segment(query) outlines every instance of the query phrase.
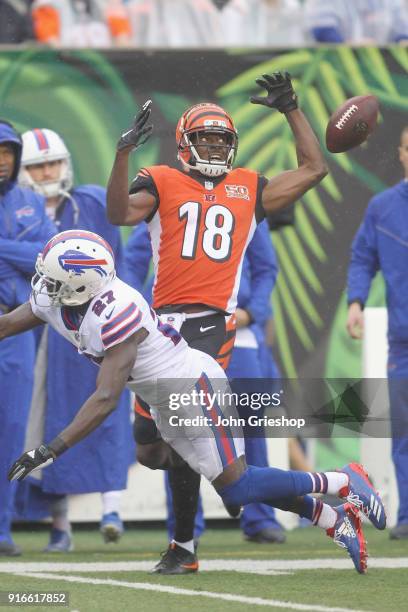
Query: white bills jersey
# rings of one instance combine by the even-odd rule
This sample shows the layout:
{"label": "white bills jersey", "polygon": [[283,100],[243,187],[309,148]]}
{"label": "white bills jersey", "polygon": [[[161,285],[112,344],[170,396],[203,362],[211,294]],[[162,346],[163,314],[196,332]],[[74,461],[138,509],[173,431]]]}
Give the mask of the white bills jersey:
{"label": "white bills jersey", "polygon": [[[104,286],[103,291],[92,299],[86,309],[79,307],[52,306],[48,295],[36,293],[36,300],[31,295],[30,302],[34,315],[46,322],[76,347],[78,351],[98,363],[102,361],[107,350],[125,340],[140,329],[145,329],[149,334],[138,346],[136,360],[127,386],[142,397],[151,406],[151,413],[162,436],[189,464],[193,470],[204,474],[211,482],[231,463],[245,452],[242,431],[234,438],[233,427],[227,427],[217,422],[224,414],[224,401],[217,399],[211,402],[208,398],[220,398],[230,389],[224,372],[214,359],[204,353],[190,348],[175,328],[163,322],[149,306],[141,294],[120,280],[116,279]],[[177,411],[176,424],[171,422],[175,412],[168,401],[181,401]],[[198,426],[183,425],[186,419],[197,419]],[[235,412],[235,405],[226,407]],[[198,396],[199,392],[205,393],[202,399]]]}
{"label": "white bills jersey", "polygon": [[186,366],[189,347],[183,338],[171,325],[163,323],[139,292],[117,278],[104,287],[103,291],[92,299],[84,315],[80,314],[80,308],[76,307],[52,306],[47,295],[37,293],[36,303],[31,295],[30,302],[34,315],[48,323],[77,348],[78,352],[90,358],[96,363],[100,363],[108,349],[122,342],[140,329],[145,329],[149,335],[139,344],[135,364],[131,372],[132,383],[136,386],[145,383],[151,383],[159,379],[183,377],[188,378],[191,370]]}

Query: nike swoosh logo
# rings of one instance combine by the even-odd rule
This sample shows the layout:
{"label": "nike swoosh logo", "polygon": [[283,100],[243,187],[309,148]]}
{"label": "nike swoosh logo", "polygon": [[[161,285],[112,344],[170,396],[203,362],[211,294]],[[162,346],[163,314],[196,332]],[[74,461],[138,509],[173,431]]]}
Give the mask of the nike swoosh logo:
{"label": "nike swoosh logo", "polygon": [[133,131],[133,128],[129,130],[122,134],[121,137],[124,138]]}
{"label": "nike swoosh logo", "polygon": [[193,562],[195,563],[187,564],[181,564],[183,568],[188,569],[194,570],[198,570],[199,565],[198,562]]}
{"label": "nike swoosh logo", "polygon": [[213,325],[212,326],[204,327],[200,326],[200,332],[202,332],[202,333],[211,329],[215,328],[217,326]]}
{"label": "nike swoosh logo", "polygon": [[110,319],[115,308],[112,308],[111,313],[110,311],[109,315],[105,315],[105,319],[108,320]]}

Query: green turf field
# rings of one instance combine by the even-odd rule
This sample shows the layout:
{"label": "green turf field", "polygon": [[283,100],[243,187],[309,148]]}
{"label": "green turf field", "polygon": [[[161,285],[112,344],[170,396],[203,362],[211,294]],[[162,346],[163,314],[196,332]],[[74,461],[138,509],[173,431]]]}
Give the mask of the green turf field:
{"label": "green turf field", "polygon": [[24,550],[23,557],[0,559],[0,591],[63,591],[69,593],[69,607],[17,606],[17,609],[89,611],[139,612],[242,612],[250,610],[314,610],[322,612],[369,610],[394,612],[408,609],[408,542],[391,542],[387,534],[366,526],[365,530],[369,545],[369,570],[366,576],[358,575],[344,551],[337,547],[319,530],[313,528],[299,529],[288,533],[288,542],[283,545],[258,545],[244,542],[238,529],[209,529],[200,542],[201,573],[195,575],[167,577],[150,576],[148,572],[165,546],[165,531],[128,529],[118,545],[105,545],[97,531],[76,531],[75,536],[75,551],[64,555],[46,554],[40,552],[47,541],[47,532],[16,532],[15,540]]}

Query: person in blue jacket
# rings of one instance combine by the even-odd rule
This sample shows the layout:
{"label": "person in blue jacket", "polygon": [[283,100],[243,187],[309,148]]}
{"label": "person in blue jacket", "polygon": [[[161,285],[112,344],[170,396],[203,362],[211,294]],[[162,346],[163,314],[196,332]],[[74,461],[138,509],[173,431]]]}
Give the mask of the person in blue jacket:
{"label": "person in blue jacket", "polygon": [[[52,524],[49,543],[44,552],[65,552],[72,549],[72,538],[68,515],[67,494],[101,492],[103,511],[101,530],[106,542],[118,541],[123,531],[123,525],[119,515],[122,490],[126,488],[128,467],[135,455],[130,422],[130,400],[127,390],[122,394],[119,406],[95,432],[75,448],[59,463],[42,472],[41,480],[32,476],[28,491],[23,489],[19,497],[27,519],[35,508],[51,510]],[[70,155],[62,138],[54,131],[47,129],[34,129],[23,134],[23,152],[20,182],[45,195],[47,212],[59,231],[78,229],[89,230],[101,235],[111,244],[114,251],[118,275],[125,275],[123,251],[119,229],[108,222],[105,211],[106,189],[96,185],[73,186],[73,175]],[[32,406],[27,437],[37,435],[41,440],[51,438],[70,422],[81,405],[94,389],[98,368],[90,361],[84,361],[68,343],[49,327],[40,341],[36,369],[35,397]],[[44,431],[36,432],[36,423],[40,422],[40,414],[44,415]]]}
{"label": "person in blue jacket", "polygon": [[[270,297],[277,275],[277,264],[266,221],[263,221],[258,227],[250,243],[244,260],[240,288],[238,296],[237,323],[237,336],[239,346],[233,350],[230,366],[227,371],[228,377],[241,378],[259,378],[263,377],[258,349],[264,331],[264,327],[270,313]],[[153,277],[148,275],[152,252],[147,224],[143,222],[134,228],[125,248],[125,254],[128,272],[129,284],[141,291],[147,300],[151,302],[151,293]],[[251,504],[244,509],[241,519],[241,526],[247,539],[256,542],[284,542],[285,535],[275,516],[273,508],[262,504]],[[267,466],[267,455],[265,439],[259,432],[257,437],[246,440],[246,450],[256,465]],[[174,516],[172,507],[171,492],[166,476],[166,484],[168,519],[167,523],[170,541],[174,532]],[[194,538],[198,539],[205,529],[202,507],[200,500],[195,521]]]}
{"label": "person in blue jacket", "polygon": [[363,333],[364,319],[363,309],[369,293],[371,282],[377,271],[381,271],[385,280],[388,317],[388,381],[391,415],[392,445],[392,456],[395,468],[399,497],[399,506],[397,524],[390,532],[391,539],[408,539],[408,126],[402,130],[399,151],[399,156],[404,172],[404,179],[392,187],[373,197],[368,206],[362,223],[354,239],[352,246],[351,260],[348,273],[348,300],[349,306],[347,324],[348,334],[355,339],[360,339]]}
{"label": "person in blue jacket", "polygon": [[[34,272],[37,256],[51,236],[55,234],[55,228],[46,215],[43,197],[17,185],[17,178],[20,166],[22,146],[21,137],[10,123],[0,119],[0,316],[12,310],[28,300],[30,292],[30,279]],[[0,546],[0,556],[15,556],[21,554],[20,548],[14,543],[11,533],[11,526],[16,488],[14,483],[9,483],[6,478],[7,468],[13,456],[23,450],[24,439],[32,390],[35,355],[35,344],[33,332],[28,331],[21,335],[5,340],[0,347]]]}

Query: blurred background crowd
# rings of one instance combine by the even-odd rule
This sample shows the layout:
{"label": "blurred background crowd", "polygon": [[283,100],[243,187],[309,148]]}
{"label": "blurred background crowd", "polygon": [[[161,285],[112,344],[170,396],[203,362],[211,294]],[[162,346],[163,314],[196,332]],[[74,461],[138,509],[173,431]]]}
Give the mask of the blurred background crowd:
{"label": "blurred background crowd", "polygon": [[394,42],[404,43],[408,38],[408,0],[294,0],[0,0],[0,44],[38,44],[59,47],[133,47],[137,48],[156,47],[221,47],[302,46],[315,43],[387,44]]}

